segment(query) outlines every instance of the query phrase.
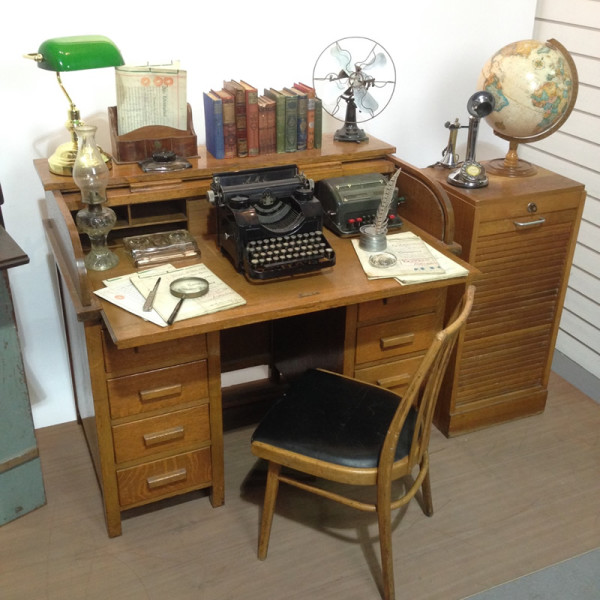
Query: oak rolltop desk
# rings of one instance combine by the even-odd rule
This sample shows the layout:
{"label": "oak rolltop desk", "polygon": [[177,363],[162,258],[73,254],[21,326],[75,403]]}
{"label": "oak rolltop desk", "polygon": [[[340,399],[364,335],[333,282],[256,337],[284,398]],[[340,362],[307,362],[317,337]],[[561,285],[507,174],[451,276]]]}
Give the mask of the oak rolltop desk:
{"label": "oak rolltop desk", "polygon": [[[108,203],[119,219],[109,239],[122,260],[111,272],[87,272],[83,264],[85,239],[78,234],[73,218],[81,206],[79,191],[71,178],[51,175],[44,159],[34,161],[46,193],[47,215],[44,225],[57,268],[77,408],[101,487],[109,536],[121,535],[121,512],[134,507],[198,489],[208,489],[213,506],[224,504],[222,400],[221,373],[243,367],[268,364],[274,374],[312,361],[401,392],[448,310],[465,287],[465,278],[402,286],[390,279],[367,281],[350,241],[325,232],[336,254],[336,266],[312,275],[258,284],[247,281],[216,248],[214,209],[205,198],[214,173],[292,164],[312,180],[374,172],[389,174],[402,167],[397,184],[402,201],[400,213],[406,225],[443,251],[471,259],[472,246],[460,208],[461,224],[458,232],[453,203],[436,173],[417,169],[395,157],[395,147],[373,138],[363,144],[344,144],[324,136],[322,149],[238,159],[215,160],[200,146],[200,157],[190,159],[193,168],[169,173],[143,173],[137,164],[114,164],[107,191]],[[133,272],[135,268],[118,241],[128,235],[186,227],[197,239],[203,263],[247,301],[243,306],[179,322],[161,329],[95,296],[104,279]],[[464,384],[454,370],[436,420],[445,433],[454,433],[455,398]],[[303,334],[296,345],[287,342],[298,318]],[[572,254],[570,245],[561,267],[564,278]],[[579,213],[575,210],[564,218],[571,218],[570,237]],[[493,415],[486,421],[477,421],[477,428],[497,421]],[[468,340],[459,344],[458,357],[468,345]],[[474,275],[478,271],[458,258]]]}

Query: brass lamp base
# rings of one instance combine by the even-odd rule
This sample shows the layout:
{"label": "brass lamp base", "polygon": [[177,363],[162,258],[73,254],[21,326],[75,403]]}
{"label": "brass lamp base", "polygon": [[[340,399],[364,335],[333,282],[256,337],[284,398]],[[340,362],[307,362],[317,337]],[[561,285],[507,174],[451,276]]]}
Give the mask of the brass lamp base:
{"label": "brass lamp base", "polygon": [[[51,173],[62,176],[72,176],[73,172],[73,168],[78,150],[78,146],[76,142],[65,142],[59,146],[53,154],[48,160],[49,169]],[[103,158],[109,169],[112,167],[112,158],[100,149]]]}
{"label": "brass lamp base", "polygon": [[48,160],[49,169],[51,173],[63,176],[72,176],[73,171],[73,167],[78,150],[77,143],[71,142],[66,142],[59,146]]}

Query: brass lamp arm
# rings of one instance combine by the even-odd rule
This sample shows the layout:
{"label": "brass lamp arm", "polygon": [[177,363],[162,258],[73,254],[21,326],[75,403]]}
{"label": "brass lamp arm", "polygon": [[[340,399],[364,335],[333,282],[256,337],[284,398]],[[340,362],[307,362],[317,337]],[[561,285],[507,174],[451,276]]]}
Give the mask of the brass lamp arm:
{"label": "brass lamp arm", "polygon": [[66,90],[62,82],[61,75],[60,77],[60,72],[56,72],[56,75],[58,83],[61,89],[69,102],[72,111],[77,111],[77,110],[72,100]]}

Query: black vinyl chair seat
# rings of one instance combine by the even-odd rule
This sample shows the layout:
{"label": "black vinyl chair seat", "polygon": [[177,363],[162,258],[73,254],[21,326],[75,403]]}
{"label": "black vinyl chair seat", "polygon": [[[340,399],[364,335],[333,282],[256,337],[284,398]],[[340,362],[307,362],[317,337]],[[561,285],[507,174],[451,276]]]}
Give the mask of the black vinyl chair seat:
{"label": "black vinyl chair seat", "polygon": [[[290,390],[270,409],[253,434],[252,441],[258,441],[313,458],[353,468],[373,468],[378,466],[380,451],[389,427],[400,402],[400,397],[390,391],[333,373],[314,369],[308,371],[291,384]],[[401,460],[409,453],[417,413],[411,408],[399,437],[395,460]]]}

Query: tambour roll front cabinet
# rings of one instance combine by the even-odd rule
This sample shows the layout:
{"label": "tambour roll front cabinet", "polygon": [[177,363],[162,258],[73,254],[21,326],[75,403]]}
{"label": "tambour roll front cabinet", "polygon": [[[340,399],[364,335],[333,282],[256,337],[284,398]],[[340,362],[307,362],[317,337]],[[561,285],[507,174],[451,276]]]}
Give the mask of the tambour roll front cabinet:
{"label": "tambour roll front cabinet", "polygon": [[443,184],[451,202],[455,221],[455,239],[462,249],[461,257],[480,271],[474,307],[467,323],[465,334],[458,346],[457,359],[452,380],[438,406],[437,425],[449,436],[544,411],[548,381],[559,323],[585,198],[583,185],[540,167],[534,176],[514,178],[489,175],[488,187],[469,190],[450,185],[446,182],[447,170],[431,168],[423,171]]}

